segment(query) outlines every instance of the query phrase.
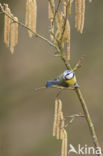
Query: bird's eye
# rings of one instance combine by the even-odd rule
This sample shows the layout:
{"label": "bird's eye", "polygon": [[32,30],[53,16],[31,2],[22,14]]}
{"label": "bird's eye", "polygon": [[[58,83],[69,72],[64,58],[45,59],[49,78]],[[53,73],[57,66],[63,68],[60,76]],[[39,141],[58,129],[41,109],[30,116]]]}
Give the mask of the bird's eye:
{"label": "bird's eye", "polygon": [[66,79],[68,79],[68,80],[73,78],[73,75],[75,74],[71,73],[67,75],[66,74]]}

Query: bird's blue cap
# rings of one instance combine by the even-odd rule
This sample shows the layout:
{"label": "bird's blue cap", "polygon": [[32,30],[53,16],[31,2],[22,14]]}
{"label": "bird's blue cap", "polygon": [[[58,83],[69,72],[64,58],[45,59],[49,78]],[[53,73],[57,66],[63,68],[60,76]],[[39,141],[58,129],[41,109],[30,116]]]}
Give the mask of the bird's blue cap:
{"label": "bird's blue cap", "polygon": [[72,73],[72,71],[70,70],[65,70],[63,74],[64,75],[66,75]]}

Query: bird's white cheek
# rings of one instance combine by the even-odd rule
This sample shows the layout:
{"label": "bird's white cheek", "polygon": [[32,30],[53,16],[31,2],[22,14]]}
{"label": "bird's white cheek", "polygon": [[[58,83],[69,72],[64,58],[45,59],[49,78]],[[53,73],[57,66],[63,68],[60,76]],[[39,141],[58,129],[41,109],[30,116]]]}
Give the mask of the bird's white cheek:
{"label": "bird's white cheek", "polygon": [[65,77],[68,79],[72,79],[73,77],[73,73],[70,74]]}

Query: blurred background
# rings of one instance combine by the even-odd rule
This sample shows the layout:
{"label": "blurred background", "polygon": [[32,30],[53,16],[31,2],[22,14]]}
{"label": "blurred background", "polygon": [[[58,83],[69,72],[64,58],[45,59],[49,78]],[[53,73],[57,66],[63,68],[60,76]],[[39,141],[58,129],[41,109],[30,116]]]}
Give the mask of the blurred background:
{"label": "blurred background", "polygon": [[[19,26],[19,44],[16,46],[14,55],[10,55],[10,50],[4,45],[3,40],[3,15],[0,14],[0,156],[44,156],[59,156],[61,152],[61,141],[57,141],[52,135],[52,129],[54,110],[54,100],[56,95],[58,91],[55,89],[49,89],[41,91],[35,92],[34,89],[45,85],[46,81],[54,78],[61,73],[66,69],[63,63],[56,57],[54,55],[55,50],[43,41],[37,38],[30,39],[28,36],[28,32],[23,28]],[[102,125],[103,117],[103,49],[103,0],[93,0],[92,4],[86,2],[86,8],[85,27],[83,35],[77,32],[74,27],[74,12],[73,10],[71,21],[71,63],[73,67],[81,56],[86,56],[82,67],[77,73],[77,77],[81,87],[81,89],[86,100],[88,108],[95,126],[96,132],[100,143],[103,147],[103,123]],[[78,119],[69,127],[67,127],[68,137],[68,147],[70,143],[76,147],[78,144],[92,146],[92,142],[88,127],[85,119]],[[65,115],[70,115],[81,112],[82,114],[82,109],[77,97],[75,93],[71,91],[64,91],[60,96],[63,102],[63,111]],[[48,2],[43,0],[41,1],[37,0],[38,10],[37,31],[45,37],[49,38],[48,31],[49,26],[48,17]],[[8,3],[11,10],[13,14],[19,18],[23,23],[25,19],[25,0],[16,0],[18,1],[10,0],[0,0],[1,3]]]}

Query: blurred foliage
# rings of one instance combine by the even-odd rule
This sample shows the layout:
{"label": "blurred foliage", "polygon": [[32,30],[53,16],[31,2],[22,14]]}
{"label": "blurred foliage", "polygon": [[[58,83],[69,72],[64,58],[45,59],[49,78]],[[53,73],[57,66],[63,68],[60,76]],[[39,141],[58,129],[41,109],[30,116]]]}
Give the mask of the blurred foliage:
{"label": "blurred foliage", "polygon": [[[54,78],[65,70],[65,67],[61,61],[53,55],[55,50],[42,41],[37,38],[33,39],[29,39],[27,31],[21,27],[19,29],[19,43],[16,48],[14,55],[11,55],[9,49],[6,48],[3,42],[3,17],[4,16],[0,15],[0,83],[1,81],[0,90],[0,154],[3,156],[31,156],[36,155],[55,156],[60,155],[60,144],[52,136],[52,128],[54,105],[54,100],[57,90],[55,89],[49,89],[42,91],[34,92],[34,89],[39,87],[44,86],[46,81]],[[103,87],[102,83],[103,77],[103,59],[103,17],[102,19],[103,12],[103,1],[93,0],[92,3],[87,5],[86,12],[85,29],[83,35],[81,35],[75,30],[74,25],[74,20],[71,16],[71,25],[72,29],[71,36],[71,64],[74,66],[78,59],[85,54],[86,58],[81,69],[77,73],[77,77],[87,102],[89,110],[95,125],[96,131],[102,146],[103,140],[102,134],[103,128],[102,123],[103,115],[102,111],[103,107],[102,103],[103,99],[102,93],[103,91]],[[67,128],[68,134],[68,144],[71,143],[77,147],[77,143],[91,145],[92,142],[90,136],[88,129],[87,124],[84,119],[80,119],[73,123],[73,125]],[[70,115],[75,113],[82,112],[80,104],[74,92],[70,91],[65,91],[61,94],[61,98],[63,102],[63,109],[66,115]],[[48,13],[47,1],[38,1],[38,31],[45,36],[48,37],[48,18],[47,11]],[[0,2],[7,2],[15,15],[19,17],[20,20],[24,21],[25,15],[25,1],[23,0],[14,1],[8,0],[7,1],[1,0]]]}

